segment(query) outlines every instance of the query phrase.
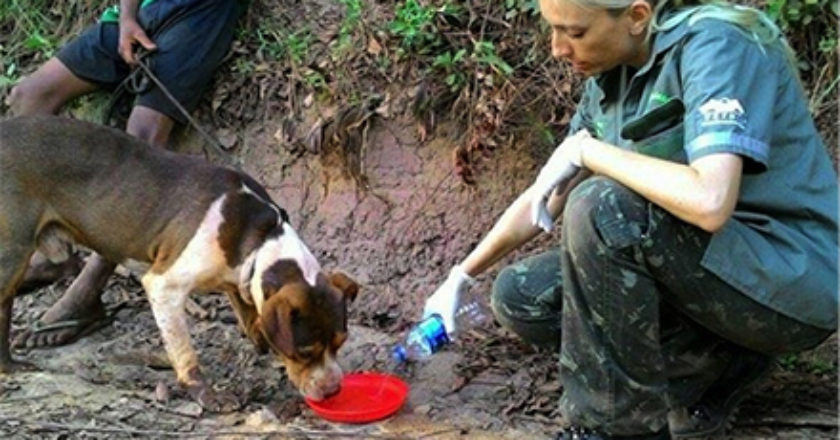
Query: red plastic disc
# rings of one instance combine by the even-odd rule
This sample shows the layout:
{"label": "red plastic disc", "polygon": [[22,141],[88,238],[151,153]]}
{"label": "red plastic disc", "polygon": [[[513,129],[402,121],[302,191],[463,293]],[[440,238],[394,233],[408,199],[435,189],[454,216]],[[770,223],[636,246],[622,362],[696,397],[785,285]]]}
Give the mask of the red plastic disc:
{"label": "red plastic disc", "polygon": [[349,373],[343,376],[341,390],[335,395],[321,401],[305,400],[315,413],[327,420],[349,423],[367,423],[383,419],[391,415],[401,408],[404,403],[409,391],[408,385],[400,379],[390,375],[372,372]]}

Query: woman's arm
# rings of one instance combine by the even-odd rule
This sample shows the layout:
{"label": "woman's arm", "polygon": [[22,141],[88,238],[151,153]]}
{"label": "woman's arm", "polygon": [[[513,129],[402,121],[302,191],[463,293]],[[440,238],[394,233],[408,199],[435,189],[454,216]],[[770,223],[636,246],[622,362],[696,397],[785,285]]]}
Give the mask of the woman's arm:
{"label": "woman's arm", "polygon": [[706,231],[714,232],[720,229],[732,215],[738,196],[743,164],[743,160],[739,155],[728,153],[718,153],[698,158],[688,165],[671,162],[622,149],[595,139],[588,139],[582,147],[581,160],[584,167],[616,180],[677,217]]}
{"label": "woman's arm", "polygon": [[[460,265],[467,275],[474,277],[486,270],[510,252],[518,248],[543,231],[531,222],[530,212],[532,196],[527,189],[510,205],[488,233],[465,259]],[[578,172],[561,190],[556,192],[548,199],[547,208],[552,218],[556,220],[562,212],[564,206],[569,193],[575,186],[591,174],[584,170]]]}

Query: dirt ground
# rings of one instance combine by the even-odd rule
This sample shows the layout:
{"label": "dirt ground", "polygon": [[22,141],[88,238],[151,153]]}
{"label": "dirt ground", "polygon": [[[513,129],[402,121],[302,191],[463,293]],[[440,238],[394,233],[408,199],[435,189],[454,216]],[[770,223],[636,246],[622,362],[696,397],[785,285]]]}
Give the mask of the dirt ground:
{"label": "dirt ground", "polygon": [[[346,371],[389,371],[402,377],[412,386],[409,401],[396,415],[384,421],[366,425],[333,424],[316,417],[286,379],[281,367],[268,356],[258,356],[237,328],[233,315],[223,295],[197,295],[189,306],[194,341],[205,372],[218,388],[231,391],[240,398],[241,409],[231,414],[204,414],[176,385],[149,308],[135,277],[126,272],[112,278],[104,296],[116,319],[102,329],[67,347],[19,351],[14,354],[39,366],[42,371],[0,377],[0,438],[390,438],[550,439],[564,423],[556,407],[561,388],[557,380],[556,355],[528,347],[494,323],[468,332],[458,343],[424,363],[396,369],[388,353],[417,315],[422,303],[455,261],[463,257],[533,176],[535,164],[547,153],[522,147],[500,152],[483,164],[479,185],[468,189],[452,177],[445,125],[430,142],[418,143],[412,123],[397,119],[373,125],[364,159],[369,188],[365,191],[345,173],[338,158],[303,154],[287,149],[275,137],[279,123],[265,123],[243,135],[237,151],[247,171],[266,185],[273,197],[291,213],[292,222],[326,268],[341,268],[354,276],[364,288],[351,308],[350,338],[339,354]],[[838,437],[837,336],[814,351],[784,360],[764,388],[743,404],[730,438],[831,439]],[[68,285],[66,281],[17,298],[13,327],[18,329],[31,325]],[[474,292],[487,292],[495,272],[504,264],[556,239],[548,235],[489,271]],[[181,138],[181,151],[197,152],[199,140],[190,132]]]}

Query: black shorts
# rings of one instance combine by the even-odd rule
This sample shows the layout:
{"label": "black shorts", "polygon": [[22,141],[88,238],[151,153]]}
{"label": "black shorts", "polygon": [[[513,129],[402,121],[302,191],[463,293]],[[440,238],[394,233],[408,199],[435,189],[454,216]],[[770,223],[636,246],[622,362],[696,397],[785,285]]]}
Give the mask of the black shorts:
{"label": "black shorts", "polygon": [[[239,5],[237,0],[158,0],[137,11],[138,22],[159,49],[146,58],[155,74],[176,99],[189,111],[193,110],[200,101],[201,95],[211,83],[213,74],[227,52],[234,37]],[[112,91],[124,80],[131,70],[118,53],[119,28],[117,23],[101,22],[90,27],[60,50],[57,57],[74,75]],[[159,88],[153,85],[147,91],[140,93],[135,104],[151,108],[164,114],[181,123],[185,123],[186,119]]]}

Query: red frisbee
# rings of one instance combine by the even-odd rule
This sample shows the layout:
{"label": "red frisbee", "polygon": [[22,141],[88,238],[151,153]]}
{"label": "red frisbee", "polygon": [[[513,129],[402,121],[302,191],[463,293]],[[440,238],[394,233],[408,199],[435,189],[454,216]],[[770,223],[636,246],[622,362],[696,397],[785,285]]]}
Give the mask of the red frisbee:
{"label": "red frisbee", "polygon": [[372,372],[349,373],[343,376],[341,390],[335,395],[320,401],[305,400],[315,413],[327,420],[350,423],[366,423],[375,421],[388,417],[397,411],[404,403],[409,390],[408,385],[400,379],[390,375]]}

